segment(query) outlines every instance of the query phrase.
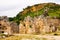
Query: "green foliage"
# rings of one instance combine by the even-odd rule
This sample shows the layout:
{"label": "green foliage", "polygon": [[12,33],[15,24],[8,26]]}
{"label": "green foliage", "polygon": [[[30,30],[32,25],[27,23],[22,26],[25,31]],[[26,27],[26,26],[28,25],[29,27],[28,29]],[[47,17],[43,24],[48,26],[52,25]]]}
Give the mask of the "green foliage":
{"label": "green foliage", "polygon": [[13,21],[13,18],[11,17],[9,17],[9,21]]}

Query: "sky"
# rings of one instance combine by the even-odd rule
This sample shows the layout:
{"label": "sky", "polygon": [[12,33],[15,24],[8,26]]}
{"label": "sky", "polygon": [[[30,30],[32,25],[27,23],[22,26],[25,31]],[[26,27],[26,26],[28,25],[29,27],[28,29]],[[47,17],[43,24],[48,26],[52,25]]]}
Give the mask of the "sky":
{"label": "sky", "polygon": [[60,4],[60,1],[58,0],[0,0],[0,16],[5,16],[12,17],[16,16],[19,12],[23,10],[23,8],[27,8],[25,7],[30,6],[41,3],[46,3],[51,2],[55,3]]}

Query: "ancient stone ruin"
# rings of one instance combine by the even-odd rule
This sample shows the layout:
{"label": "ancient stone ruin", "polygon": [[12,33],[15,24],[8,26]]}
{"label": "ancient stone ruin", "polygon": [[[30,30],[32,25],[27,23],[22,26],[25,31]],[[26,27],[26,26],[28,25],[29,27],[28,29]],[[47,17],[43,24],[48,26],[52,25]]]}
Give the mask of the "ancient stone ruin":
{"label": "ancient stone ruin", "polygon": [[0,33],[15,34],[13,33],[26,34],[40,34],[45,33],[56,32],[58,30],[58,26],[60,26],[59,22],[60,24],[60,19],[58,19],[54,18],[54,19],[49,16],[48,15],[48,11],[49,10],[45,9],[44,13],[41,15],[33,18],[29,16],[25,17],[23,21],[22,22],[21,20],[19,25],[16,25],[18,24],[12,21],[13,22],[9,22],[9,18],[6,16],[4,16],[0,17]]}
{"label": "ancient stone ruin", "polygon": [[[3,16],[1,17],[0,18],[0,33],[8,34],[12,35],[10,34],[17,33],[18,33],[18,27],[16,23],[7,21],[9,20],[7,16]],[[17,32],[16,32],[16,31],[17,31]]]}
{"label": "ancient stone ruin", "polygon": [[23,34],[32,34],[37,33],[38,34],[43,33],[56,32],[57,31],[57,27],[60,25],[59,22],[60,22],[59,19],[53,19],[49,17],[43,18],[41,18],[41,16],[36,17],[32,18],[29,16],[28,16],[23,20],[25,21],[20,21],[19,30],[20,33]]}

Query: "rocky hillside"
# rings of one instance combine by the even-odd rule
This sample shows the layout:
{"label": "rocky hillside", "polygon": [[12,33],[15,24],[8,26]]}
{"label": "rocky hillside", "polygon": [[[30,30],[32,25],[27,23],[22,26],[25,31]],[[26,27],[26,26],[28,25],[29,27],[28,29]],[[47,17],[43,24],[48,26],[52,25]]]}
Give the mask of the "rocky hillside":
{"label": "rocky hillside", "polygon": [[60,5],[55,3],[41,3],[43,4],[38,4],[31,6],[26,7],[28,8],[22,9],[24,10],[20,12],[15,16],[17,17],[12,18],[8,18],[11,20],[9,21],[14,21],[18,23],[19,25],[19,21],[24,19],[24,18],[28,16],[35,17],[40,15],[44,13],[44,9],[45,11],[47,7],[48,13],[48,15],[52,17],[52,18],[57,17],[55,18],[60,18]]}

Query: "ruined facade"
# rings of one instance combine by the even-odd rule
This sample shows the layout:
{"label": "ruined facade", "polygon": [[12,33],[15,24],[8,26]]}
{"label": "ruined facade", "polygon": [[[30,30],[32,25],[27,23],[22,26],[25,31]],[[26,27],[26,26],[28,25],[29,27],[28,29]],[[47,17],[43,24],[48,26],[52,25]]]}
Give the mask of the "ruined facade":
{"label": "ruined facade", "polygon": [[5,33],[12,34],[16,33],[23,34],[39,34],[52,32],[56,32],[57,31],[57,27],[60,26],[60,24],[58,23],[60,23],[59,19],[54,19],[50,17],[49,16],[45,17],[42,15],[38,16],[33,18],[29,16],[25,17],[26,18],[22,21],[20,21],[19,27],[15,22],[11,22],[7,21],[9,20],[6,16],[2,17],[0,17],[0,33]]}
{"label": "ruined facade", "polygon": [[57,27],[60,26],[59,21],[59,19],[54,19],[50,17],[49,16],[45,17],[40,16],[32,18],[29,16],[28,16],[23,20],[25,21],[21,21],[19,27],[19,33],[26,34],[34,34],[34,33],[38,34],[43,33],[56,32],[57,31]]}
{"label": "ruined facade", "polygon": [[1,17],[0,18],[0,33],[7,33],[7,31],[10,35],[11,33],[11,29],[10,24],[7,19],[9,19],[5,16]]}
{"label": "ruined facade", "polygon": [[[3,16],[1,17],[0,18],[0,33],[5,33],[9,34],[18,33],[17,29],[18,31],[18,28],[17,24],[13,23],[15,22],[10,22],[8,21],[8,17],[7,16]],[[17,32],[16,33],[16,31],[17,31]]]}

